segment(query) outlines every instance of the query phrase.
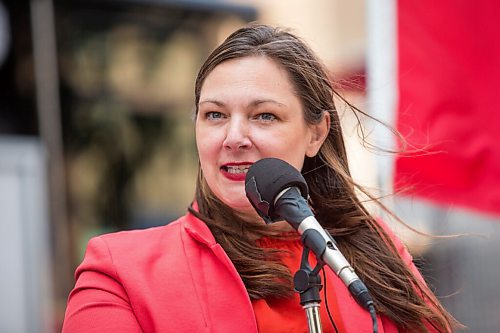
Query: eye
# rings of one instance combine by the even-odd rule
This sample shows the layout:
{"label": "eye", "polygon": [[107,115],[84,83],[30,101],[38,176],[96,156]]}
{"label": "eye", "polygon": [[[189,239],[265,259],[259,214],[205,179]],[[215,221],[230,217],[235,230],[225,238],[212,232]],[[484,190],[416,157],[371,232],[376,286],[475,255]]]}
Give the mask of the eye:
{"label": "eye", "polygon": [[277,118],[274,114],[270,113],[261,113],[254,117],[258,120],[260,120],[268,122],[272,121],[277,120]]}
{"label": "eye", "polygon": [[224,114],[220,112],[214,111],[210,111],[205,113],[205,118],[209,120],[216,120],[224,118]]}

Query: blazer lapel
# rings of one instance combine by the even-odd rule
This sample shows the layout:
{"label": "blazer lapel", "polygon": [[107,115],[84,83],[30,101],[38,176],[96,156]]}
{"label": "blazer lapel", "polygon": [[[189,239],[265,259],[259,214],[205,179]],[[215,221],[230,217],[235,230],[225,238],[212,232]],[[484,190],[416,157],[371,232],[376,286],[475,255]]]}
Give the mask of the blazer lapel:
{"label": "blazer lapel", "polygon": [[184,249],[197,294],[209,331],[214,331],[215,326],[218,333],[238,331],[240,333],[257,333],[257,326],[252,305],[242,280],[224,250],[215,241],[206,224],[196,218],[192,214],[187,214],[185,228],[186,232],[183,236]]}

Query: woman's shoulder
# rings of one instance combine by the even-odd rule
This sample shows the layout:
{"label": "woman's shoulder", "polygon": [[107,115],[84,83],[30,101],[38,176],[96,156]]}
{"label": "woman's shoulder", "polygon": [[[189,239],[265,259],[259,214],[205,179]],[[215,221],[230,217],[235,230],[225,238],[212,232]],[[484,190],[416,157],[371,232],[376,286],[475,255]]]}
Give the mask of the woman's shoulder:
{"label": "woman's shoulder", "polygon": [[85,254],[84,262],[92,262],[94,263],[104,261],[111,262],[115,265],[122,265],[127,266],[131,264],[150,260],[150,258],[167,254],[176,253],[182,241],[181,235],[183,228],[183,216],[181,218],[162,226],[141,229],[122,231],[104,234],[91,238],[88,243]]}
{"label": "woman's shoulder", "polygon": [[[136,263],[147,262],[153,259],[166,258],[165,260],[174,260],[186,254],[186,250],[190,253],[196,249],[201,245],[212,245],[215,241],[208,227],[200,220],[195,217],[192,214],[188,213],[176,220],[162,226],[134,230],[122,231],[100,235],[91,239],[88,243],[85,255],[84,261],[95,261],[91,259],[109,261],[116,265],[122,265],[127,266],[134,262]],[[178,251],[183,248],[185,251]]]}
{"label": "woman's shoulder", "polygon": [[141,229],[126,230],[102,234],[91,239],[91,242],[97,240],[100,242],[104,242],[111,246],[124,246],[128,245],[135,246],[145,246],[156,243],[156,242],[165,240],[165,238],[176,237],[180,231],[182,224],[182,217],[176,220],[164,225]]}

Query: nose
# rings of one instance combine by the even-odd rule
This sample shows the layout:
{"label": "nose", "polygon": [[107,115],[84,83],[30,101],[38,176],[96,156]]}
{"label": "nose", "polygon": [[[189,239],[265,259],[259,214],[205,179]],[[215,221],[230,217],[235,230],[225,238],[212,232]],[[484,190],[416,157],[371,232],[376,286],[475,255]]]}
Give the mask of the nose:
{"label": "nose", "polygon": [[223,147],[228,150],[234,151],[243,150],[247,150],[252,147],[252,142],[249,136],[249,126],[248,122],[244,119],[237,117],[232,117],[227,125],[226,131],[226,135],[225,139],[223,143]]}

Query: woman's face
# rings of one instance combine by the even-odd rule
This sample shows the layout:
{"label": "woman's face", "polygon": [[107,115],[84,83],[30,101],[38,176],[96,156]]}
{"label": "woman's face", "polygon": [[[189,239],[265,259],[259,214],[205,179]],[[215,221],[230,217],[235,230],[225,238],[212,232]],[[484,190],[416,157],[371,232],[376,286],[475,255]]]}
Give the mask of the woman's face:
{"label": "woman's face", "polygon": [[[263,158],[270,157],[280,158],[301,170],[305,156],[313,156],[317,153],[328,131],[329,119],[325,120],[319,125],[308,125],[304,119],[301,100],[296,96],[291,82],[286,71],[274,61],[264,56],[253,56],[226,61],[216,66],[206,78],[201,89],[196,122],[196,140],[202,171],[208,185],[215,195],[223,202],[240,213],[256,215],[245,194],[244,182],[246,172],[253,163]],[[326,134],[321,133],[323,126],[326,130]]]}

